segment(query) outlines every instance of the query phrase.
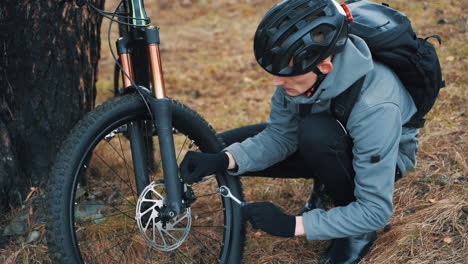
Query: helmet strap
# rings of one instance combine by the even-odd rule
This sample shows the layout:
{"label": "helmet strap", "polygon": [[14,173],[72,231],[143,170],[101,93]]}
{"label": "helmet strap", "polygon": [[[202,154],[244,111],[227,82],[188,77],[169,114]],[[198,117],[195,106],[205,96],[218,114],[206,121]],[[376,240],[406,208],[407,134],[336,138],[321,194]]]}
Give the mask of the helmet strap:
{"label": "helmet strap", "polygon": [[319,67],[315,67],[311,70],[317,75],[317,79],[316,81],[312,86],[312,87],[305,92],[306,96],[309,97],[310,97],[315,93],[317,89],[325,78],[326,76],[326,74],[324,74],[317,68]]}

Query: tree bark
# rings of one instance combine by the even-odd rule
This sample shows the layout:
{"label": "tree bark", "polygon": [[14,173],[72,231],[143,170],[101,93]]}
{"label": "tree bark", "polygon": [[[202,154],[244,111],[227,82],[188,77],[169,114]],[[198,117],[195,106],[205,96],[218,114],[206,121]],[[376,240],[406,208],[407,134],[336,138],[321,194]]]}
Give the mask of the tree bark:
{"label": "tree bark", "polygon": [[[86,7],[78,8],[73,1],[38,0],[23,0],[21,1],[0,1],[0,152],[0,216],[12,206],[18,206],[24,199],[31,186],[39,186],[47,181],[50,167],[61,142],[73,126],[83,115],[94,107],[96,91],[97,65],[100,55],[100,29],[102,18],[95,12]],[[105,0],[91,0],[97,7],[102,8]]]}

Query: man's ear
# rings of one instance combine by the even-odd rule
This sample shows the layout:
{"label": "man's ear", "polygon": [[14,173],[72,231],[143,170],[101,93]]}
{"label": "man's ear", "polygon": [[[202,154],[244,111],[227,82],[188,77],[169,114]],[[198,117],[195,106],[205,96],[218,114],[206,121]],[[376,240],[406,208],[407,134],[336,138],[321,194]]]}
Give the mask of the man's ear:
{"label": "man's ear", "polygon": [[317,67],[323,74],[327,74],[333,70],[333,64],[331,60],[332,60],[332,58],[331,56],[327,57],[327,58],[317,65]]}

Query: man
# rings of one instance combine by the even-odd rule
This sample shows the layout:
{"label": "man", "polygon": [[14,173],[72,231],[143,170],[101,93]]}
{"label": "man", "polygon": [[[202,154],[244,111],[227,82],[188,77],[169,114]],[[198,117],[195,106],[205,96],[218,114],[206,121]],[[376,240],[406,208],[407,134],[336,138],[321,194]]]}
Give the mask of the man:
{"label": "man", "polygon": [[[257,29],[254,40],[254,54],[260,66],[272,75],[273,83],[277,88],[272,98],[272,108],[267,123],[239,128],[220,134],[228,146],[223,152],[213,154],[189,152],[181,165],[181,175],[188,184],[198,181],[204,176],[228,170],[231,175],[256,175],[272,177],[302,177],[315,179],[314,191],[302,215],[297,216],[287,215],[272,203],[266,202],[248,204],[244,209],[245,218],[251,222],[253,226],[275,236],[288,237],[305,235],[308,240],[332,240],[319,263],[358,263],[369,250],[376,238],[376,230],[386,225],[391,217],[393,208],[392,201],[394,182],[414,166],[417,147],[418,129],[402,127],[416,111],[412,98],[394,73],[387,67],[373,60],[366,43],[358,37],[348,33],[348,17],[342,6],[331,0],[291,0],[279,3],[266,14]],[[363,86],[346,124],[341,124],[332,114],[332,100],[363,77]],[[331,198],[335,207],[327,211],[321,208],[320,185]]]}

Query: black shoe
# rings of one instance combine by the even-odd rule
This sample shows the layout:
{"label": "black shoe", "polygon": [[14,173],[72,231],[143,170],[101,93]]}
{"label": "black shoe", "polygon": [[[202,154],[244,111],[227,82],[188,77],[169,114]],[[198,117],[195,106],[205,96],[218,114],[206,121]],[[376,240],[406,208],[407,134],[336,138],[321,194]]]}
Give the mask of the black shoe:
{"label": "black shoe", "polygon": [[322,209],[326,209],[329,204],[331,204],[331,199],[326,193],[324,189],[324,185],[321,184],[315,181],[313,190],[311,195],[303,207],[299,212],[298,215],[302,215],[304,213],[312,210],[318,208]]}
{"label": "black shoe", "polygon": [[359,263],[362,258],[369,252],[377,236],[375,231],[373,232],[367,233],[356,236],[344,238],[334,239],[331,242],[325,253],[321,256],[319,264],[354,264]]}

